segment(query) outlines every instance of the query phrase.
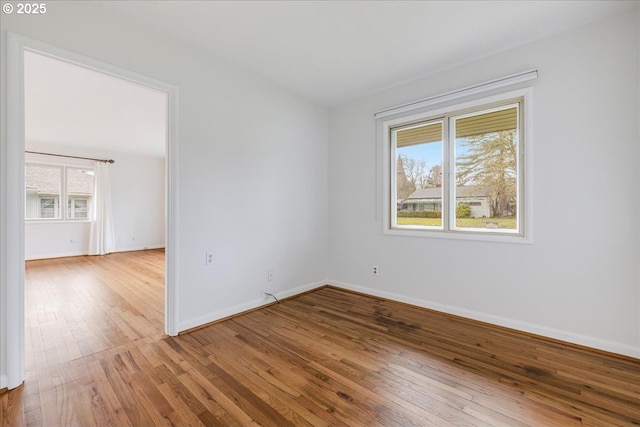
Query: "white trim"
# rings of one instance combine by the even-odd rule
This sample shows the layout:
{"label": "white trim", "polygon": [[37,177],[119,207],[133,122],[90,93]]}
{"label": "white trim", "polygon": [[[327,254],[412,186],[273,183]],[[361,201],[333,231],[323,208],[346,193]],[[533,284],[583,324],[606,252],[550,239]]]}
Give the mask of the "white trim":
{"label": "white trim", "polygon": [[92,220],[86,219],[51,219],[41,218],[31,219],[25,218],[25,223],[28,223],[30,225],[39,225],[62,224],[74,224],[85,223],[90,224]]}
{"label": "white trim", "polygon": [[[199,317],[186,320],[180,323],[179,328],[180,332],[201,326],[235,315],[271,304],[274,301],[263,298],[259,298],[248,302],[220,310],[215,311]],[[325,280],[310,283],[291,289],[281,292],[273,292],[278,299],[282,299],[295,296],[324,286],[329,283]]]}
{"label": "white trim", "polygon": [[18,207],[6,210],[6,248],[10,247],[11,251],[4,250],[6,298],[6,350],[7,384],[10,389],[19,386],[24,380],[24,241],[24,176],[23,172],[25,143],[24,139],[24,65],[23,54],[25,50],[33,51],[91,69],[95,71],[167,93],[168,103],[167,138],[166,233],[165,328],[167,335],[176,335],[178,314],[177,263],[177,242],[178,158],[178,87],[128,70],[33,39],[7,31],[7,150],[5,162],[6,170],[6,205]]}
{"label": "white trim", "polygon": [[7,387],[8,381],[6,375],[0,375],[0,389],[8,388]]}
{"label": "white trim", "polygon": [[165,188],[166,193],[165,210],[165,245],[166,249],[165,254],[165,334],[175,337],[178,333],[179,306],[178,265],[178,235],[177,231],[179,198],[178,184],[179,122],[179,94],[177,86],[167,85],[168,101],[168,115],[166,135]]}
{"label": "white trim", "polygon": [[447,239],[454,240],[481,241],[499,243],[526,244],[533,244],[532,240],[522,236],[505,233],[501,235],[496,234],[489,231],[474,230],[464,231],[460,230],[444,231],[430,229],[418,230],[414,228],[408,229],[395,228],[391,229],[387,228],[382,233],[386,235],[425,238]]}
{"label": "white trim", "polygon": [[[638,292],[638,311],[640,311],[640,254],[638,257],[638,276],[637,280]],[[637,135],[640,140],[640,107],[638,113],[637,131]],[[638,346],[640,349],[640,317],[639,315],[637,321],[638,325]],[[640,28],[640,6],[636,10],[637,15],[638,27],[636,28]],[[640,31],[638,34],[638,53],[640,57]],[[638,86],[638,99],[640,104],[640,83]],[[638,196],[640,196],[640,176],[638,182]],[[638,241],[640,241],[640,231],[639,229],[638,237]],[[637,160],[640,164],[640,152]]]}
{"label": "white trim", "polygon": [[24,350],[25,346],[24,329],[25,316],[24,311],[24,190],[24,130],[23,57],[24,39],[13,33],[7,32],[7,113],[6,169],[7,179],[6,183],[7,205],[14,209],[5,208],[6,218],[6,248],[12,248],[5,252],[6,320],[6,363],[7,387],[11,390],[24,382]]}
{"label": "white trim", "polygon": [[117,248],[112,251],[111,253],[121,253],[139,251],[150,250],[165,249],[165,245],[161,244],[157,245],[151,245],[136,247]]}
{"label": "white trim", "polygon": [[[414,237],[485,241],[492,242],[533,244],[533,144],[533,87],[524,88],[471,100],[456,105],[436,106],[430,110],[417,111],[411,114],[391,117],[385,120],[381,119],[376,119],[377,141],[377,147],[381,162],[377,168],[380,174],[377,178],[378,186],[377,194],[383,193],[377,197],[383,201],[377,209],[382,209],[382,218],[383,234],[392,235]],[[457,110],[461,111],[486,105],[510,100],[523,97],[523,106],[525,119],[522,125],[524,138],[524,161],[522,165],[522,179],[524,179],[524,205],[522,234],[497,233],[489,231],[453,229],[447,231],[434,229],[419,230],[414,228],[409,229],[391,228],[391,221],[393,216],[390,183],[389,178],[392,172],[391,151],[390,129],[404,123],[420,120],[428,120]],[[445,149],[443,155],[443,163],[449,159]],[[449,175],[444,175],[443,184],[449,182]],[[443,173],[448,174],[448,168],[443,168]]]}
{"label": "white trim", "polygon": [[538,77],[538,70],[534,69],[495,79],[482,83],[437,95],[416,101],[385,109],[374,113],[376,119],[427,107],[473,95],[487,92],[491,90],[498,89],[533,80]]}
{"label": "white trim", "polygon": [[[30,261],[46,259],[63,258],[69,257],[86,256],[90,256],[87,250],[83,251],[78,251],[74,252],[62,253],[36,255],[28,257],[25,257],[25,261]],[[153,246],[136,247],[132,247],[115,249],[109,253],[122,253],[138,251],[151,250],[162,249],[166,247],[163,245],[151,245]]]}
{"label": "white trim", "polygon": [[45,254],[30,256],[25,256],[25,261],[31,261],[47,259],[63,258],[72,257],[84,256],[88,256],[88,251],[78,251],[74,252],[71,252],[51,254]]}
{"label": "white trim", "polygon": [[[70,214],[68,204],[70,200],[88,200],[94,196],[93,192],[85,196],[70,196],[68,191],[69,183],[68,169],[91,171],[95,171],[94,165],[88,166],[69,164],[42,163],[38,161],[32,161],[28,159],[28,153],[25,152],[25,166],[30,165],[61,170],[60,190],[57,194],[59,218],[50,218],[42,217],[30,218],[26,217],[27,213],[25,210],[25,219],[26,223],[67,223],[90,222],[93,215],[92,209],[87,205],[89,215],[85,218],[69,218]],[[37,195],[39,201],[46,199],[56,199],[56,193],[43,193],[48,195]],[[38,211],[38,215],[42,215],[42,206],[39,202]]]}
{"label": "white trim", "polygon": [[329,280],[326,282],[333,286],[362,293],[433,310],[504,327],[566,342],[640,359],[640,348],[620,343],[580,334],[570,332],[531,323],[452,306],[375,289],[339,281]]}

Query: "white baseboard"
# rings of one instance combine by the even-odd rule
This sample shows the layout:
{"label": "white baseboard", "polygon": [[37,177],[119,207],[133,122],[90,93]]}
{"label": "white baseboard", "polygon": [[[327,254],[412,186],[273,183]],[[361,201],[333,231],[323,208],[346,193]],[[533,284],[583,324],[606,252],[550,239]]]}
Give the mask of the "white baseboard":
{"label": "white baseboard", "polygon": [[6,375],[1,375],[0,378],[0,389],[3,389],[8,387],[8,379]]}
{"label": "white baseboard", "polygon": [[[57,258],[72,257],[81,256],[85,256],[89,255],[88,251],[77,251],[79,252],[60,253],[44,255],[34,255],[25,257],[25,261]],[[150,250],[157,249],[163,249],[166,247],[163,245],[156,245],[152,246],[136,247],[120,248],[114,249],[111,253],[129,252],[136,251]]]}
{"label": "white baseboard", "polygon": [[[640,348],[598,338],[547,327],[531,323],[447,305],[394,293],[382,291],[349,283],[333,280],[326,280],[304,285],[282,292],[276,293],[277,298],[285,298],[293,296],[327,285],[331,285],[337,287],[408,304],[491,324],[521,331],[541,336],[635,358],[640,358]],[[207,324],[227,317],[270,304],[272,302],[259,298],[254,300],[225,309],[216,311],[200,317],[189,319],[179,323],[179,332]]]}
{"label": "white baseboard", "polygon": [[359,292],[421,307],[445,313],[492,324],[567,342],[635,358],[640,358],[640,349],[629,345],[574,333],[525,322],[452,306],[446,305],[393,293],[383,291],[339,281],[329,280],[326,283],[336,287]]}
{"label": "white baseboard", "polygon": [[59,258],[69,257],[84,256],[89,254],[85,251],[79,251],[77,252],[60,253],[52,254],[45,254],[39,255],[25,256],[25,261],[34,260],[46,259]]}
{"label": "white baseboard", "polygon": [[[199,317],[179,322],[178,328],[178,332],[180,332],[211,323],[221,319],[264,306],[272,303],[273,300],[258,298],[251,301],[221,310],[216,311]],[[307,284],[281,292],[273,292],[278,299],[282,299],[297,295],[326,285],[328,281],[321,281]]]}
{"label": "white baseboard", "polygon": [[116,248],[111,253],[124,252],[141,251],[145,250],[164,249],[165,245],[163,244],[161,245],[156,245],[140,247]]}

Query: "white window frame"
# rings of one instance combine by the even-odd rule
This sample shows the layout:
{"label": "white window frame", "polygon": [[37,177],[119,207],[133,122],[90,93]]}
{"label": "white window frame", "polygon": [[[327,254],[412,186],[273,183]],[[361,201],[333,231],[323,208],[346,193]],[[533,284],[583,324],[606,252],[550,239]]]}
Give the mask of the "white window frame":
{"label": "white window frame", "polygon": [[[64,220],[76,222],[81,221],[92,221],[94,214],[94,208],[93,203],[89,203],[90,198],[93,202],[95,199],[95,170],[93,167],[89,167],[77,165],[64,165],[63,187],[64,199],[65,203]],[[68,170],[93,171],[94,189],[89,197],[84,196],[70,195],[68,188]],[[71,212],[68,205],[70,200],[87,200],[87,218],[76,218],[70,215]],[[73,210],[75,213],[75,205]]]}
{"label": "white window frame", "polygon": [[[60,215],[54,218],[27,218],[25,213],[25,221],[30,223],[43,222],[51,223],[58,222],[90,222],[93,220],[94,212],[93,202],[89,204],[89,199],[95,197],[93,192],[90,197],[76,196],[69,196],[67,189],[67,170],[72,169],[94,171],[94,168],[89,166],[54,163],[50,163],[39,161],[25,161],[25,166],[32,165],[42,167],[47,167],[60,169],[62,174],[60,192],[57,196],[57,208]],[[70,199],[83,200],[87,200],[87,206],[88,214],[87,218],[69,218],[68,203]],[[42,199],[52,199],[56,196],[43,196],[38,198],[38,209],[40,212]]]}
{"label": "white window frame", "polygon": [[[90,220],[90,215],[92,211],[91,206],[89,202],[90,197],[71,196],[67,196],[67,219],[75,221],[82,220]],[[82,218],[75,217],[76,211],[78,210],[77,201],[83,201],[87,203],[85,208],[87,216]],[[68,205],[71,204],[71,207]]]}
{"label": "white window frame", "polygon": [[43,210],[42,202],[46,200],[52,200],[54,204],[53,209],[54,207],[54,212],[61,212],[60,207],[60,195],[55,196],[38,196],[38,209],[41,215],[37,219],[49,220],[48,219],[54,220],[58,220],[60,218],[53,216],[55,217],[50,217],[42,216]]}
{"label": "white window frame", "polygon": [[[532,165],[533,161],[533,143],[532,132],[533,90],[531,86],[520,89],[482,97],[454,104],[449,99],[439,103],[430,103],[426,106],[416,102],[416,108],[401,107],[397,113],[385,111],[377,120],[378,149],[381,154],[379,168],[380,172],[382,212],[383,233],[387,235],[470,240],[516,243],[532,243],[533,189]],[[443,215],[443,228],[394,226],[397,213],[396,200],[392,200],[394,179],[396,153],[391,138],[392,129],[413,122],[425,122],[449,115],[459,116],[461,112],[488,109],[494,106],[505,104],[521,98],[522,111],[520,115],[519,154],[518,212],[520,225],[517,233],[494,232],[477,229],[456,228],[449,224],[450,215]],[[453,181],[454,143],[449,146],[443,140],[443,199],[447,198],[445,191],[450,197],[454,192],[449,189],[456,186]],[[449,197],[449,211],[455,212],[455,198]],[[452,130],[443,128],[444,138],[448,138],[448,133]]]}

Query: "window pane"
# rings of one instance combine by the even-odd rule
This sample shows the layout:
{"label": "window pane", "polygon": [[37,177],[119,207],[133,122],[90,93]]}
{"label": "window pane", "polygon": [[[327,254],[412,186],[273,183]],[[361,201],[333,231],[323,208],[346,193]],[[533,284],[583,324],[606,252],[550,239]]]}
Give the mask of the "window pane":
{"label": "window pane", "polygon": [[440,121],[406,127],[392,131],[392,137],[396,150],[396,198],[397,220],[395,226],[430,227],[442,228],[442,157],[443,123]]}
{"label": "window pane", "polygon": [[511,105],[506,108],[481,112],[454,118],[455,139],[455,228],[463,228],[487,229],[499,231],[517,231],[518,187],[518,105]]}
{"label": "window pane", "polygon": [[62,176],[62,169],[58,167],[35,165],[27,164],[25,167],[26,200],[25,209],[25,215],[27,219],[37,219],[41,218],[60,219],[60,199]]}
{"label": "window pane", "polygon": [[68,202],[67,219],[85,219],[89,218],[89,207],[91,204],[94,186],[94,171],[86,169],[66,168],[66,174],[67,194]]}
{"label": "window pane", "polygon": [[59,218],[59,198],[40,198],[40,214],[39,218]]}
{"label": "window pane", "polygon": [[69,218],[78,219],[88,219],[88,201],[85,199],[69,199],[68,204],[68,214]]}

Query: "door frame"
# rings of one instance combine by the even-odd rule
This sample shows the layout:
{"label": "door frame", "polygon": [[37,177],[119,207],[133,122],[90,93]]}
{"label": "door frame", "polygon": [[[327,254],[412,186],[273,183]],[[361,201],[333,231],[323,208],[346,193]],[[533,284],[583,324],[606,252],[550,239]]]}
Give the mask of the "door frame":
{"label": "door frame", "polygon": [[6,219],[5,244],[2,248],[5,274],[6,350],[7,388],[12,389],[24,383],[25,341],[24,281],[25,275],[24,179],[25,124],[24,105],[24,51],[31,51],[82,66],[86,68],[165,92],[168,96],[166,140],[165,181],[165,319],[164,327],[166,335],[175,336],[178,332],[177,250],[178,180],[178,87],[135,72],[8,31],[7,36],[7,131],[6,154],[3,166],[6,171],[6,188],[5,207],[11,205],[12,209],[5,208]]}

